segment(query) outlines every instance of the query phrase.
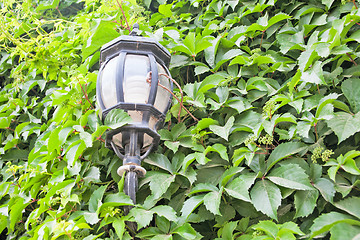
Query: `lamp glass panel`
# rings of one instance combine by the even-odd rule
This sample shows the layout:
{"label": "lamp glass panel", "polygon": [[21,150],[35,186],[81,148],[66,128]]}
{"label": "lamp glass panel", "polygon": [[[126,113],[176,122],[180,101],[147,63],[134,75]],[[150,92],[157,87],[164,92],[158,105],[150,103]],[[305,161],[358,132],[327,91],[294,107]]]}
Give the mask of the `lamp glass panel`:
{"label": "lamp glass panel", "polygon": [[131,103],[141,103],[145,104],[148,102],[150,89],[150,83],[147,82],[147,78],[149,74],[150,70],[150,61],[148,57],[143,55],[138,55],[128,54],[125,59],[124,74],[123,88],[124,92],[124,102]]}
{"label": "lamp glass panel", "polygon": [[[171,95],[170,92],[165,89],[159,85],[158,84],[156,98],[155,100],[154,107],[159,110],[159,111],[164,113],[167,109],[166,109],[168,105]],[[165,87],[169,90],[171,91],[171,84],[169,78],[163,75],[168,75],[164,68],[159,64],[156,65],[158,65],[159,81],[160,84]]]}
{"label": "lamp glass panel", "polygon": [[116,58],[113,58],[106,64],[101,73],[100,81],[101,85],[101,98],[105,107],[105,109],[109,108],[117,104],[116,82],[116,70],[118,61],[118,57],[114,57]]}

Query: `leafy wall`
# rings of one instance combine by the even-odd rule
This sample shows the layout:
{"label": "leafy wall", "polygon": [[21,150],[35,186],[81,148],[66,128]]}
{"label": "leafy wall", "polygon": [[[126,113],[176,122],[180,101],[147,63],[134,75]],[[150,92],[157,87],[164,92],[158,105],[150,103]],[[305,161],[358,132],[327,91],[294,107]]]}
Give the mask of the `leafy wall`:
{"label": "leafy wall", "polygon": [[[143,239],[290,239],[330,236],[334,239],[360,239],[359,159],[360,123],[360,13],[358,0],[264,0],[184,1],[146,0],[142,2],[114,0],[59,1],[5,0],[1,2],[0,33],[0,231],[2,239],[128,239],[135,235]],[[95,107],[95,92],[100,46],[123,34],[128,34],[131,24],[139,22],[143,35],[158,39],[172,53],[171,74],[180,83],[184,96],[184,104],[190,115],[174,100],[165,128],[160,132],[162,139],[159,149],[142,164],[149,171],[139,184],[138,203],[126,217],[121,207],[132,202],[122,191],[123,180],[115,173],[121,162],[104,144],[104,133],[110,126],[103,125],[98,119]],[[127,221],[137,221],[139,232],[133,232]],[[181,91],[175,88],[175,94],[181,99]]]}

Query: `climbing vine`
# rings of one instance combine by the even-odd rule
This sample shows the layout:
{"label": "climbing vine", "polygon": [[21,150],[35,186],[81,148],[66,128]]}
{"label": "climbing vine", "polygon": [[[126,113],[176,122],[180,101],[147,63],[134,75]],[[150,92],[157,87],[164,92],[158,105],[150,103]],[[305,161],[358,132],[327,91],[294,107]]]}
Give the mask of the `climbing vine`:
{"label": "climbing vine", "polygon": [[[202,1],[126,0],[34,1],[5,0],[0,3],[0,141],[0,237],[5,239],[179,239],[286,239],[330,237],[334,239],[357,239],[360,235],[359,188],[360,142],[360,13],[358,0],[256,0],[250,1],[228,0]],[[142,36],[155,38],[171,52],[171,78],[180,84],[174,88],[173,104],[167,116],[164,129],[160,130],[161,142],[157,151],[144,160],[143,166],[149,171],[139,182],[138,203],[126,216],[122,207],[133,203],[123,192],[123,178],[115,173],[121,162],[112,151],[104,147],[105,130],[127,124],[130,120],[124,112],[112,112],[103,122],[99,120],[96,105],[96,80],[99,67],[99,48],[120,35],[128,35],[133,23],[139,23]],[[137,232],[129,227],[129,222],[137,222]]]}

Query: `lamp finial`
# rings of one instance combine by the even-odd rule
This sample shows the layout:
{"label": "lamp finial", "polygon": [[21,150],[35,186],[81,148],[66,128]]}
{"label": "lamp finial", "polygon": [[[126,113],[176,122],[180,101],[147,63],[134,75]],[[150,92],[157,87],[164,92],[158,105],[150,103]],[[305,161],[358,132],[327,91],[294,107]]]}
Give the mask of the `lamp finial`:
{"label": "lamp finial", "polygon": [[131,36],[138,36],[140,32],[139,28],[139,24],[137,23],[136,22],[133,26],[133,29],[130,33]]}

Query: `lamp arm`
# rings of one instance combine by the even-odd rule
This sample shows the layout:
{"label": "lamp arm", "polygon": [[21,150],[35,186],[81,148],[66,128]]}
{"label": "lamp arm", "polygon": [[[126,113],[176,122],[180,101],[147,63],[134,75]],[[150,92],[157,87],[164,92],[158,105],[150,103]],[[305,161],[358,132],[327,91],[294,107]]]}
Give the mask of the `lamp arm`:
{"label": "lamp arm", "polygon": [[119,149],[112,140],[111,142],[110,140],[110,143],[113,149],[116,154],[120,159],[124,159],[125,157],[123,154],[122,155]]}

